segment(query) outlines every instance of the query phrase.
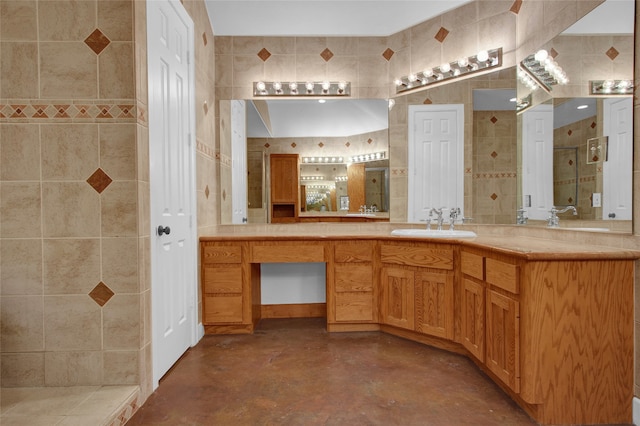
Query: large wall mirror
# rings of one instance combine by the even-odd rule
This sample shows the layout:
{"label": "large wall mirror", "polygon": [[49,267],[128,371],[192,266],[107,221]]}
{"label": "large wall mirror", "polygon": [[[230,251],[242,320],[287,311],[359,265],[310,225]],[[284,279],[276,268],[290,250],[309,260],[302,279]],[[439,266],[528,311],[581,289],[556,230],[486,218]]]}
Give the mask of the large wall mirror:
{"label": "large wall mirror", "polygon": [[280,99],[257,100],[246,101],[247,215],[248,223],[269,223],[270,180],[271,176],[269,157],[275,154],[297,154],[299,159],[297,174],[300,196],[298,215],[301,221],[336,221],[344,217],[365,217],[372,220],[389,220],[388,101],[379,99]]}
{"label": "large wall mirror", "polygon": [[[622,232],[631,232],[633,146],[632,95],[617,94],[615,88],[608,93],[592,94],[593,81],[632,80],[634,51],[634,2],[630,0],[607,0],[572,26],[538,48],[547,52],[564,71],[568,79],[566,83],[545,85],[530,79],[532,73],[524,71],[526,58],[518,58],[519,74],[528,77],[518,78],[519,178],[518,209],[525,212],[528,225],[546,226],[550,208],[569,209],[560,216],[560,227],[600,229]],[[537,51],[527,53],[535,58]]]}

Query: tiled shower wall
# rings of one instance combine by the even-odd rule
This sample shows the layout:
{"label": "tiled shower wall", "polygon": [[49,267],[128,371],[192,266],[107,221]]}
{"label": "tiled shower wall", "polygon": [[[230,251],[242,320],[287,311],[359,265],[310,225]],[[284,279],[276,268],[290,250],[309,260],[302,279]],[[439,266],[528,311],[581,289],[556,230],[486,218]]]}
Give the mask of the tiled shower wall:
{"label": "tiled shower wall", "polygon": [[141,350],[144,339],[144,306],[141,292],[147,284],[144,268],[145,219],[139,216],[138,188],[144,170],[138,168],[137,123],[141,111],[137,108],[134,51],[134,9],[132,1],[1,1],[0,6],[0,232],[1,386],[58,386],[139,383]]}
{"label": "tiled shower wall", "polygon": [[[59,386],[109,384],[141,384],[144,398],[151,392],[151,337],[150,310],[148,128],[147,119],[146,6],[144,1],[24,1],[0,0],[0,238],[1,386]],[[195,25],[196,89],[197,193],[199,228],[217,223],[216,198],[211,196],[217,183],[214,150],[215,122],[208,106],[213,104],[214,88],[213,32],[202,0],[183,2]]]}

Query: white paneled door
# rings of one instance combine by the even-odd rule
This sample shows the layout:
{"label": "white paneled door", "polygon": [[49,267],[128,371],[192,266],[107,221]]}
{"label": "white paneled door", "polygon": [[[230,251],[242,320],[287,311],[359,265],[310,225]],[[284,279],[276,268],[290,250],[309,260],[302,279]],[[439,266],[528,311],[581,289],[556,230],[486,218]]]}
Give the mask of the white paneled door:
{"label": "white paneled door", "polygon": [[608,136],[608,144],[607,157],[603,164],[603,220],[632,220],[632,190],[633,148],[633,104],[631,96],[626,98],[613,98],[604,100],[604,135]]}
{"label": "white paneled door", "polygon": [[522,118],[522,169],[522,182],[523,194],[522,207],[527,213],[528,219],[545,220],[549,217],[550,211],[553,206],[553,106],[549,104],[541,104],[523,113]]}
{"label": "white paneled door", "polygon": [[409,206],[408,217],[409,222],[423,221],[427,219],[431,208],[460,208],[462,217],[464,212],[464,105],[417,105],[409,106],[408,186],[409,190],[408,202]]}
{"label": "white paneled door", "polygon": [[232,181],[232,224],[242,224],[247,223],[248,206],[247,189],[247,151],[246,128],[246,104],[244,100],[231,100],[231,133]]}
{"label": "white paneled door", "polygon": [[196,269],[197,261],[194,196],[195,180],[194,169],[195,149],[193,139],[194,132],[193,53],[193,23],[179,0],[151,0],[147,2],[149,106],[149,145],[151,205],[151,265],[153,386],[157,387],[159,380],[188,348],[196,342]]}

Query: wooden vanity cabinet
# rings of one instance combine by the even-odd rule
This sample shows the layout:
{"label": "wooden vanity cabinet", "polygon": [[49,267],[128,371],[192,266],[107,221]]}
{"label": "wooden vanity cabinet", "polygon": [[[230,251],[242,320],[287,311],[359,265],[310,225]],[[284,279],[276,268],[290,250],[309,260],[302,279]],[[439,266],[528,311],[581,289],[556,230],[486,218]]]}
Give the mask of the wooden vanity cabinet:
{"label": "wooden vanity cabinet", "polygon": [[429,247],[420,243],[383,243],[380,249],[381,271],[381,304],[380,309],[381,323],[414,331],[424,334],[452,340],[454,336],[454,296],[453,247],[445,245]]}
{"label": "wooden vanity cabinet", "polygon": [[484,363],[485,357],[485,294],[484,271],[484,256],[468,252],[463,250],[461,253],[461,268],[462,274],[460,308],[459,310],[460,320],[460,337],[461,343],[475,358]]}
{"label": "wooden vanity cabinet", "polygon": [[249,298],[251,293],[249,287],[249,265],[247,261],[248,246],[246,242],[225,243],[221,242],[201,243],[202,316],[202,320],[206,333],[250,333],[252,329],[252,302]]}
{"label": "wooden vanity cabinet", "polygon": [[519,285],[518,266],[507,259],[496,260],[491,253],[475,252],[462,249],[460,267],[462,272],[460,317],[461,329],[461,343],[476,359],[482,363],[506,385],[517,394],[520,390],[520,358]]}
{"label": "wooden vanity cabinet", "polygon": [[516,393],[520,393],[520,327],[519,276],[518,271],[519,267],[515,264],[509,263],[491,258],[486,258],[486,281],[487,285],[486,292],[486,353],[485,366]]}
{"label": "wooden vanity cabinet", "polygon": [[298,154],[270,154],[270,214],[272,223],[291,222],[297,222],[299,215],[299,159]]}
{"label": "wooden vanity cabinet", "polygon": [[327,315],[328,331],[335,331],[364,330],[361,324],[376,324],[378,320],[377,299],[377,284],[374,259],[376,255],[376,246],[375,241],[357,241],[336,242],[332,244],[332,260],[328,263],[333,266],[327,281]]}

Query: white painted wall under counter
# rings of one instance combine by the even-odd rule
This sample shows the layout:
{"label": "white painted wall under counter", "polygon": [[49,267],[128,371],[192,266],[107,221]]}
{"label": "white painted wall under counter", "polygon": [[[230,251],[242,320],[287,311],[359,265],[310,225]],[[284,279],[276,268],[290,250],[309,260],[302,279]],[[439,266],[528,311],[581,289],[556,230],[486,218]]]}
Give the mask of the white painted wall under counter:
{"label": "white painted wall under counter", "polygon": [[262,305],[313,303],[326,303],[326,263],[262,263],[261,268],[261,301]]}

